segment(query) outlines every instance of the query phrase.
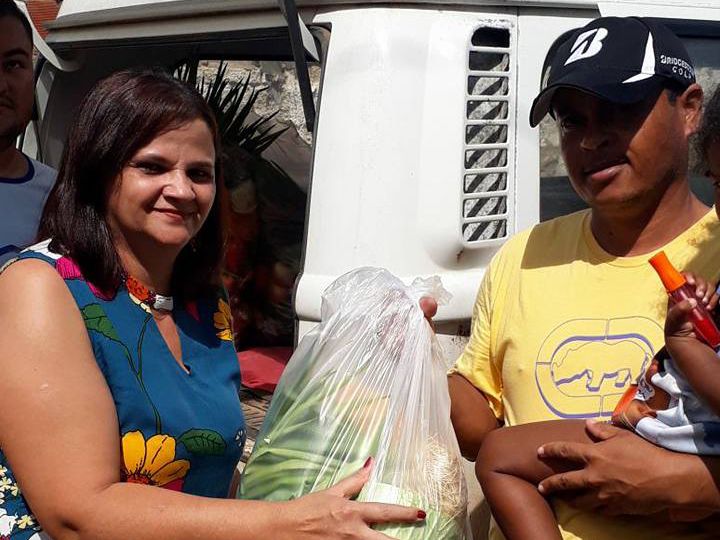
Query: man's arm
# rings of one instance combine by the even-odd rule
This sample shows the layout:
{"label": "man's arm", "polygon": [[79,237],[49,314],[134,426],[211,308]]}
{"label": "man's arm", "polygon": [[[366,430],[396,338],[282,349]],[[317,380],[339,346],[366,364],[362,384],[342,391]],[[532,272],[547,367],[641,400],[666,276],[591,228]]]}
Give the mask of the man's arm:
{"label": "man's arm", "polygon": [[493,349],[492,322],[496,316],[493,298],[493,280],[494,270],[502,251],[492,261],[485,274],[479,288],[473,310],[469,340],[448,378],[448,383],[451,402],[451,418],[462,455],[471,461],[475,461],[483,439],[486,434],[500,425],[498,418],[503,418],[501,366],[493,360]]}
{"label": "man's arm", "polygon": [[489,405],[488,401],[480,391],[461,375],[456,372],[449,376],[448,381],[451,403],[451,418],[455,432],[457,436],[462,455],[471,461],[475,461],[485,435],[500,425]]}

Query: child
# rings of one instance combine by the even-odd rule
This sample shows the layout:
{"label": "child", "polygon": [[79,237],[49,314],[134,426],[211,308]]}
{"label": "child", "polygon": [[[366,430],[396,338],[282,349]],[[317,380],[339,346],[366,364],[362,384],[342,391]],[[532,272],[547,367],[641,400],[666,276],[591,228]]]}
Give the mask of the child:
{"label": "child", "polygon": [[[688,315],[697,302],[702,302],[710,310],[717,306],[718,296],[705,280],[686,273],[687,282],[695,285],[697,298],[669,306],[665,324],[666,347],[660,351],[640,381],[635,399],[617,409],[612,418],[614,424],[628,429],[656,444],[675,451],[707,455],[720,455],[720,359],[715,351],[695,336]],[[563,420],[527,424],[495,430],[486,436],[476,462],[476,473],[496,521],[508,540],[562,540],[551,505],[536,488],[541,481],[554,474],[571,470],[570,466],[538,459],[537,448],[550,441],[593,442],[586,432],[584,420]],[[708,102],[698,140],[698,151],[708,168],[706,173],[716,188],[716,211],[720,217],[720,86]],[[669,517],[676,520],[697,520],[710,514],[701,509],[695,511],[672,511]]]}

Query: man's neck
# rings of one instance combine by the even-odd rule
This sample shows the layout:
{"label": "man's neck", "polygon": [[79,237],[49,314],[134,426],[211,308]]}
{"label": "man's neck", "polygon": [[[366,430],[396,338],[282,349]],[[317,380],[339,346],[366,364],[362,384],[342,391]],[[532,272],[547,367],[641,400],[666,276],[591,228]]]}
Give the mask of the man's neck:
{"label": "man's neck", "polygon": [[708,208],[692,194],[687,181],[673,183],[660,197],[659,201],[641,201],[647,204],[614,209],[592,208],[591,229],[598,244],[607,252],[616,256],[633,256],[647,254],[663,246],[688,229],[708,212]]}
{"label": "man's neck", "polygon": [[21,178],[27,174],[28,170],[28,164],[23,154],[18,149],[11,145],[0,149],[0,177],[5,178]]}

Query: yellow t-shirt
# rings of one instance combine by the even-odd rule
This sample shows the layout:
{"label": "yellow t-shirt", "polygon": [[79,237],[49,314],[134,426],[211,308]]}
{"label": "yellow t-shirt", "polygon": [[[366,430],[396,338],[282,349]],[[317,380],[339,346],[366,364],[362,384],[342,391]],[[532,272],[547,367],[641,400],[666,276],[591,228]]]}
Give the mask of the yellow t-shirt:
{"label": "yellow t-shirt", "polygon": [[[590,229],[590,213],[586,210],[543,223],[510,239],[493,259],[483,279],[474,309],[470,340],[454,368],[486,395],[495,414],[508,425],[565,418],[608,418],[627,386],[643,372],[658,349],[662,347],[667,296],[657,275],[647,261],[653,253],[632,257],[614,257],[599,246]],[[556,510],[565,539],[600,540],[643,540],[704,538],[691,533],[691,525],[657,525],[643,518],[607,518],[578,511],[557,503]],[[676,267],[716,281],[720,271],[720,225],[713,208],[690,228],[662,248]],[[500,538],[496,530],[490,537]]]}

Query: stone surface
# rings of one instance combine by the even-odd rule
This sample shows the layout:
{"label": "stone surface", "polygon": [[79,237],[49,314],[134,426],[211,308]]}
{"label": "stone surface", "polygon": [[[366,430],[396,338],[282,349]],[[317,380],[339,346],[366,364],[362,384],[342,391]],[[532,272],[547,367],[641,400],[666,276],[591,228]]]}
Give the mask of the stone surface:
{"label": "stone surface", "polygon": [[[306,127],[300,92],[293,62],[265,61],[229,61],[226,75],[231,80],[235,81],[244,80],[249,74],[252,88],[265,89],[259,96],[254,107],[254,112],[259,116],[267,116],[276,112],[275,122],[282,127],[291,126],[298,136],[309,147],[312,142],[312,137]],[[198,71],[198,78],[205,76],[206,80],[212,80],[218,70],[219,61],[201,61]],[[311,85],[316,101],[320,80],[321,70],[319,65],[311,65],[309,70]]]}

